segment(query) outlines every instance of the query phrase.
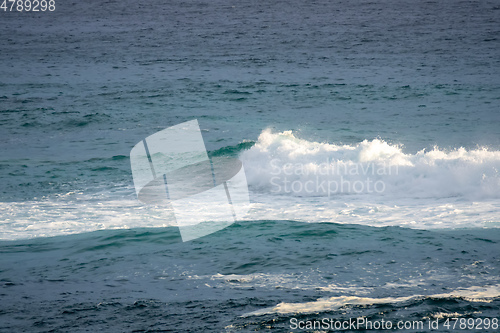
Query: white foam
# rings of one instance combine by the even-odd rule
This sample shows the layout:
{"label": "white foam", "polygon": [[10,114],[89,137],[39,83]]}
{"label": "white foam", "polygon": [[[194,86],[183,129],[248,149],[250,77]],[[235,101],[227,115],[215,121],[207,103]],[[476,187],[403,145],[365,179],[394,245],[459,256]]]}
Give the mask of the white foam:
{"label": "white foam", "polygon": [[[399,226],[423,229],[448,228],[493,228],[500,227],[500,155],[500,151],[491,151],[486,149],[468,150],[463,148],[447,151],[436,148],[427,152],[423,150],[414,154],[406,154],[401,147],[376,139],[354,145],[340,145],[307,141],[294,136],[292,132],[273,133],[267,130],[262,133],[254,146],[239,155],[245,166],[248,183],[251,189],[254,208],[249,215],[252,219],[288,220],[363,224],[373,226]],[[375,191],[374,184],[378,184],[384,191]]]}
{"label": "white foam", "polygon": [[460,298],[470,302],[490,302],[494,299],[500,297],[500,285],[495,285],[484,287],[473,286],[468,288],[455,290],[448,293],[429,295],[415,295],[400,297],[390,297],[376,298],[352,296],[345,296],[325,298],[318,299],[317,301],[301,303],[280,303],[275,306],[255,311],[242,315],[242,317],[257,316],[268,314],[301,314],[323,312],[337,310],[345,306],[352,305],[360,305],[369,306],[379,304],[395,304],[408,302],[420,299],[435,299]]}
{"label": "white foam", "polygon": [[125,229],[141,227],[163,227],[175,225],[175,219],[170,210],[160,206],[145,206],[136,200],[111,200],[103,201],[89,200],[69,201],[48,199],[41,201],[7,202],[0,202],[0,216],[3,221],[0,225],[0,240],[10,240],[63,235],[80,233],[106,229]]}
{"label": "white foam", "polygon": [[264,288],[273,289],[284,288],[290,290],[310,290],[335,291],[360,293],[364,292],[368,292],[373,289],[369,287],[362,287],[348,284],[340,285],[331,283],[326,286],[322,286],[314,272],[302,272],[302,274],[298,275],[294,273],[287,274],[279,273],[256,273],[239,275],[241,274],[230,274],[224,275],[219,273],[208,277],[213,281],[218,281],[222,285],[227,284],[239,288]]}
{"label": "white foam", "polygon": [[[250,149],[242,153],[240,157],[244,163],[249,185],[264,192],[297,196],[343,196],[353,194],[369,194],[375,196],[386,196],[412,198],[440,198],[459,197],[471,200],[500,199],[500,151],[491,151],[486,149],[468,150],[461,148],[450,151],[441,150],[437,147],[427,152],[423,150],[413,154],[405,154],[401,147],[376,139],[370,141],[366,140],[356,145],[339,145],[328,143],[312,142],[295,137],[290,130],[277,134],[267,130],[260,135],[256,144]],[[378,188],[374,188],[378,181]]]}

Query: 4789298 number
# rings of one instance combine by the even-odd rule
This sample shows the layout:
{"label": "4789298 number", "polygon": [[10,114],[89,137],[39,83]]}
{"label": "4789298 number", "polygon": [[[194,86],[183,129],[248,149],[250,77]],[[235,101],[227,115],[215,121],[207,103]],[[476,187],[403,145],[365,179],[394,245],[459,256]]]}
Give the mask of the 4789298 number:
{"label": "4789298 number", "polygon": [[56,6],[55,4],[55,0],[0,0],[2,3],[0,7],[0,10],[7,11],[15,11],[24,12],[22,11],[31,12],[36,12],[55,11]]}
{"label": "4789298 number", "polygon": [[447,329],[452,329],[453,331],[460,330],[466,330],[464,329],[473,330],[488,330],[492,329],[496,331],[499,327],[499,318],[467,318],[461,317],[463,318],[448,318],[442,325]]}

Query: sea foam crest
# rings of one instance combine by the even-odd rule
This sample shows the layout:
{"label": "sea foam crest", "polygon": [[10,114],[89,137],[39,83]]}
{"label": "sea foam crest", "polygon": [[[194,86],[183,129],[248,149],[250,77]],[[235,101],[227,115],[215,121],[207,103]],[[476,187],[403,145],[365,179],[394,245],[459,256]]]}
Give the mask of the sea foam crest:
{"label": "sea foam crest", "polygon": [[428,295],[415,295],[399,297],[390,297],[376,298],[353,296],[342,296],[338,297],[322,298],[315,301],[303,303],[281,303],[273,307],[261,309],[250,313],[243,314],[242,317],[257,316],[276,313],[283,314],[288,314],[292,313],[296,314],[315,313],[331,311],[335,311],[346,306],[369,306],[381,304],[390,304],[394,305],[401,304],[409,304],[427,299],[459,299],[471,302],[478,302],[489,303],[500,296],[500,285],[493,285],[484,287],[474,286],[467,288],[455,290],[447,293]]}
{"label": "sea foam crest", "polygon": [[312,142],[298,138],[290,131],[275,133],[265,129],[261,134],[253,147],[241,153],[240,158],[245,166],[249,185],[256,189],[267,192],[300,196],[314,196],[354,194],[366,194],[403,197],[430,198],[462,197],[476,200],[500,197],[500,151],[493,151],[486,149],[467,150],[463,148],[448,151],[442,150],[437,147],[430,151],[421,150],[415,154],[408,154],[403,151],[401,146],[388,143],[379,139],[368,140],[352,145],[340,145],[329,143]]}

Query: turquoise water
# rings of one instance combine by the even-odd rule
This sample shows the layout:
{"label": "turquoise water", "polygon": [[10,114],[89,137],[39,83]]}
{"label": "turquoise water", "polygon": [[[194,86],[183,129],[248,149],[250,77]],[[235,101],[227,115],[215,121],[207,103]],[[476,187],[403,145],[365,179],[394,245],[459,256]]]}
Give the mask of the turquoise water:
{"label": "turquoise water", "polygon": [[[358,317],[415,320],[495,317],[499,310],[500,142],[500,80],[499,7],[495,1],[405,1],[301,2],[293,0],[268,3],[252,1],[228,2],[78,2],[58,3],[54,13],[1,13],[0,92],[0,331],[131,331],[135,330],[212,331],[290,330],[290,319],[353,318]],[[136,199],[130,167],[129,150],[142,139],[165,128],[197,118],[210,156],[237,157],[244,163],[252,207],[245,219],[220,232],[182,244],[170,211],[160,206],[144,205]],[[304,189],[309,182],[365,181],[368,177],[384,185],[384,191]],[[393,173],[377,175],[320,174],[326,162],[338,168],[390,166]],[[291,191],[284,186],[288,180],[297,186]]]}

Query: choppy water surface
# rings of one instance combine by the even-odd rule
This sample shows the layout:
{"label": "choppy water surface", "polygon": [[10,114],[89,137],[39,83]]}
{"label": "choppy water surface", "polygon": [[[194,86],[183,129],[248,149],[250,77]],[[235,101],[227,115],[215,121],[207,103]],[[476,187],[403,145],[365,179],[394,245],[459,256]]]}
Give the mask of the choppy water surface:
{"label": "choppy water surface", "polygon": [[[55,12],[33,13],[0,12],[0,279],[0,331],[218,331],[289,330],[292,317],[300,320],[366,318],[373,320],[444,320],[455,317],[480,319],[498,317],[500,293],[499,264],[500,160],[500,76],[499,5],[494,1],[400,1],[303,2],[293,0],[272,2],[241,1],[57,2]],[[224,230],[190,242],[182,243],[171,212],[160,206],[142,205],[136,198],[130,169],[129,150],[143,138],[167,127],[198,118],[210,157],[239,157],[245,167],[252,207],[247,217]],[[383,192],[366,187],[368,177],[372,183],[383,184]],[[345,183],[351,188],[323,187]]]}

